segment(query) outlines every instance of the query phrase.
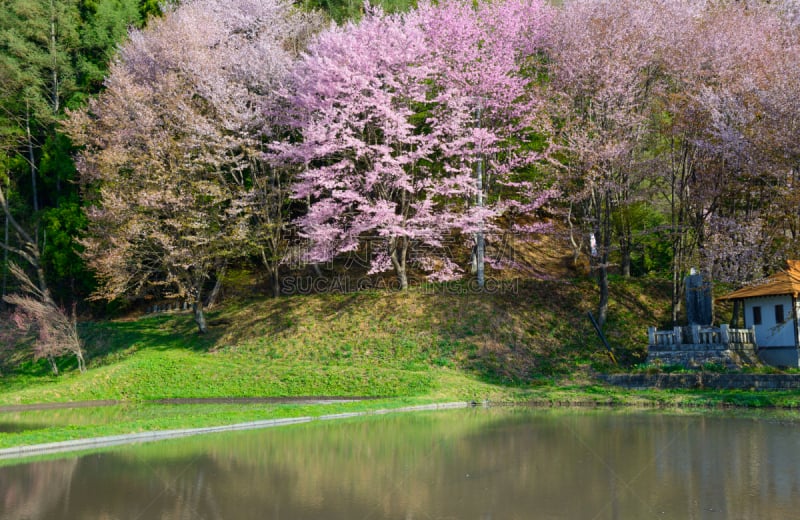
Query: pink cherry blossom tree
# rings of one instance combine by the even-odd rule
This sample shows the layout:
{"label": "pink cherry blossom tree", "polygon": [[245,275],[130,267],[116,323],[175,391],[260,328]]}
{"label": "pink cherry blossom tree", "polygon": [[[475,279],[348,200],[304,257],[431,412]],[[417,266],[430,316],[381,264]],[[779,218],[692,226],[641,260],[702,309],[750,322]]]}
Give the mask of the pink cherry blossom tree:
{"label": "pink cherry blossom tree", "polygon": [[[694,102],[708,122],[704,132],[698,136],[697,146],[725,171],[715,174],[715,198],[707,205],[713,212],[705,222],[702,248],[708,271],[732,281],[743,283],[782,267],[787,255],[796,255],[798,248],[797,174],[799,157],[795,124],[800,113],[795,93],[798,87],[797,68],[800,63],[800,41],[794,19],[778,5],[723,6],[710,13],[703,32],[709,48],[706,75],[714,75],[695,90]],[[738,241],[736,247],[725,250],[726,235]],[[741,260],[735,267],[725,260],[734,254]],[[728,229],[725,222],[736,221],[736,229]],[[737,36],[722,37],[720,32]]]}
{"label": "pink cherry blossom tree", "polygon": [[[433,187],[432,166],[422,161],[434,154],[434,144],[428,136],[416,130],[410,119],[428,104],[427,85],[433,70],[420,59],[426,52],[424,35],[414,22],[414,15],[385,15],[379,10],[372,10],[359,24],[351,23],[324,32],[309,46],[308,53],[292,73],[294,94],[291,101],[298,114],[294,123],[302,135],[302,142],[290,147],[282,147],[282,158],[292,159],[306,166],[295,187],[295,196],[312,200],[308,213],[298,220],[303,233],[312,243],[309,258],[313,261],[324,261],[341,252],[355,251],[364,237],[376,238],[380,245],[372,261],[371,273],[394,267],[402,289],[408,287],[407,270],[408,252],[415,242],[437,244],[447,229],[445,220],[436,218],[435,207],[441,204],[434,200],[429,190]],[[452,190],[461,194],[462,186],[454,185]]]}
{"label": "pink cherry blossom tree", "polygon": [[[414,261],[436,281],[456,277],[461,269],[443,252],[442,245],[454,233],[484,233],[496,229],[492,220],[511,209],[529,213],[545,201],[529,182],[514,181],[512,174],[535,156],[518,154],[528,137],[520,131],[532,121],[531,102],[530,79],[522,75],[525,60],[536,46],[522,34],[546,25],[545,10],[540,3],[509,2],[491,6],[481,4],[477,10],[467,3],[450,1],[435,5],[423,3],[418,10],[402,15],[386,15],[378,9],[371,10],[359,24],[351,23],[319,35],[293,73],[291,104],[295,109],[293,125],[301,135],[300,143],[275,145],[281,159],[304,164],[294,196],[310,200],[308,213],[299,220],[300,229],[312,244],[310,257],[318,262],[358,248],[366,237],[376,239],[380,244],[372,258],[371,273],[394,268],[402,290],[408,286],[407,265]],[[519,196],[483,204],[488,186],[502,184]],[[536,18],[510,17],[521,12]]]}
{"label": "pink cherry blossom tree", "polygon": [[[624,219],[627,208],[641,200],[644,183],[643,167],[650,126],[650,107],[660,86],[658,61],[660,46],[658,30],[654,28],[659,6],[655,1],[621,0],[576,0],[568,3],[558,12],[550,41],[553,113],[561,122],[555,142],[565,157],[562,182],[578,217],[581,229],[591,239],[575,241],[594,244],[589,255],[599,286],[598,321],[602,325],[607,318],[609,298],[609,271],[612,261],[612,248],[618,242],[623,273],[630,274],[631,227]],[[615,226],[615,216],[622,224]]]}
{"label": "pink cherry blossom tree", "polygon": [[669,205],[673,258],[673,320],[677,319],[683,288],[682,277],[692,265],[700,265],[707,274],[719,279],[743,281],[760,277],[771,260],[782,256],[768,254],[779,242],[770,237],[770,207],[785,197],[778,188],[787,169],[775,158],[784,155],[775,131],[769,127],[773,112],[764,102],[783,88],[779,70],[794,58],[786,19],[772,6],[754,2],[675,4],[673,19],[682,20],[681,31],[673,31],[661,61],[670,86],[660,98],[659,107],[669,116],[662,119],[657,132],[663,144],[659,159],[663,194]]}
{"label": "pink cherry blossom tree", "polygon": [[[706,270],[728,264],[732,253],[718,250],[735,243],[749,242],[753,250],[738,257],[763,257],[771,241],[764,234],[773,203],[787,199],[774,187],[781,184],[787,168],[775,162],[776,156],[792,156],[776,137],[792,130],[776,131],[771,122],[793,120],[777,113],[792,106],[786,97],[782,71],[790,70],[794,54],[789,18],[778,8],[755,2],[688,2],[681,0],[647,0],[637,1],[573,0],[558,11],[551,46],[553,98],[559,102],[555,110],[560,122],[557,144],[563,146],[565,179],[584,231],[596,240],[593,262],[600,289],[599,315],[602,323],[607,307],[608,267],[619,258],[622,274],[628,273],[633,235],[627,209],[645,203],[667,215],[672,257],[673,319],[677,320],[683,289],[682,279],[689,267],[707,261]],[[762,229],[759,241],[743,240],[757,232],[757,226]],[[738,272],[752,272],[754,264],[748,261],[748,268]]]}
{"label": "pink cherry blossom tree", "polygon": [[[525,146],[535,134],[548,132],[548,120],[542,116],[541,91],[534,75],[541,69],[542,50],[548,38],[553,12],[549,5],[539,1],[511,0],[473,4],[456,0],[447,0],[437,4],[423,3],[418,9],[429,47],[429,61],[436,70],[437,106],[442,110],[457,114],[463,105],[469,108],[472,122],[455,119],[452,127],[443,124],[441,136],[446,152],[443,157],[451,169],[466,178],[473,176],[476,193],[463,217],[463,230],[474,234],[475,243],[473,259],[479,287],[483,286],[484,268],[483,263],[486,234],[496,239],[501,229],[491,220],[500,213],[506,217],[507,231],[526,234],[545,230],[541,225],[516,226],[515,217],[531,215],[555,194],[519,174],[541,159],[541,154]],[[500,259],[494,259],[493,265],[500,267]],[[498,203],[502,192],[505,202]]]}
{"label": "pink cherry blossom tree", "polygon": [[285,191],[282,172],[268,167],[262,147],[263,134],[271,129],[268,106],[275,90],[281,86],[293,57],[319,24],[318,17],[299,13],[280,0],[196,0],[182,4],[141,31],[133,31],[113,65],[103,93],[84,110],[72,114],[67,127],[74,141],[85,148],[77,163],[90,205],[86,254],[101,283],[96,298],[136,297],[155,289],[168,296],[191,301],[200,333],[205,332],[204,293],[208,280],[231,260],[259,251],[275,275],[285,221]]}

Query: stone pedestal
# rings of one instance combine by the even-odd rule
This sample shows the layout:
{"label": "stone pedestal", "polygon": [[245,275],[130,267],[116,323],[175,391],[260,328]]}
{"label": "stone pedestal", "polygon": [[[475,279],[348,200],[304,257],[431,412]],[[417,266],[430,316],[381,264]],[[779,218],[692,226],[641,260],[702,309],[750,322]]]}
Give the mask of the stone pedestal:
{"label": "stone pedestal", "polygon": [[703,327],[693,325],[688,327],[677,327],[669,331],[658,331],[652,327],[648,330],[648,364],[679,365],[689,368],[701,367],[708,364],[722,365],[731,368],[760,364],[756,351],[755,331],[751,329],[730,329],[726,324],[719,327]]}

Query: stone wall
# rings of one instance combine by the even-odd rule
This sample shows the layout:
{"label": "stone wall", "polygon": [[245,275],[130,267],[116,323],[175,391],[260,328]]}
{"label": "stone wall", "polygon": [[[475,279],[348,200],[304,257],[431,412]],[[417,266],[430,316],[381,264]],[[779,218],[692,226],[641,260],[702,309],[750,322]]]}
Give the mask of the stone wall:
{"label": "stone wall", "polygon": [[680,365],[688,368],[701,367],[708,364],[713,364],[731,368],[739,368],[745,366],[751,366],[761,364],[753,346],[733,349],[721,346],[701,345],[674,345],[670,346],[649,346],[647,364],[664,365]]}
{"label": "stone wall", "polygon": [[610,384],[632,389],[660,388],[667,389],[730,389],[753,390],[787,390],[800,389],[800,374],[725,374],[702,372],[694,373],[666,374],[620,374],[600,375],[601,379]]}

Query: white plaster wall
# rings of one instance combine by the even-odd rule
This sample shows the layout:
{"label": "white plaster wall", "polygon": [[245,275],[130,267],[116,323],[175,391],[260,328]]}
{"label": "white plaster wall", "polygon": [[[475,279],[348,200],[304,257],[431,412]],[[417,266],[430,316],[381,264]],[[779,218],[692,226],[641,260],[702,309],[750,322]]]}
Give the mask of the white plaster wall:
{"label": "white plaster wall", "polygon": [[[794,317],[800,317],[800,298],[798,298],[796,303],[796,307],[794,310],[794,314],[792,319],[794,319]],[[799,320],[795,322],[795,326],[796,330],[795,332],[796,336],[794,337],[800,337],[800,320]]]}
{"label": "white plaster wall", "polygon": [[[774,296],[755,298],[749,298],[744,301],[746,327],[754,326],[753,321],[753,307],[761,306],[762,325],[755,325],[756,340],[759,348],[768,347],[790,347],[795,348],[795,330],[796,325],[793,320],[793,313],[791,296]],[[779,304],[783,304],[784,310],[784,322],[780,324],[775,322],[775,307]]]}

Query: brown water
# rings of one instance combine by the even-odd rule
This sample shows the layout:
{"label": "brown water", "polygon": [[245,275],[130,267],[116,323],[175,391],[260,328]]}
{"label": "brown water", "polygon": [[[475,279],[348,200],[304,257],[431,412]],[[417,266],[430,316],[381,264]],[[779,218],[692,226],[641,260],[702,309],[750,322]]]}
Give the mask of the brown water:
{"label": "brown water", "polygon": [[299,425],[269,430],[231,433],[111,449],[95,454],[0,467],[0,519],[284,519],[288,520],[433,519],[800,519],[800,423],[795,416],[685,416],[609,411],[502,409],[478,409],[443,412],[395,415]]}

